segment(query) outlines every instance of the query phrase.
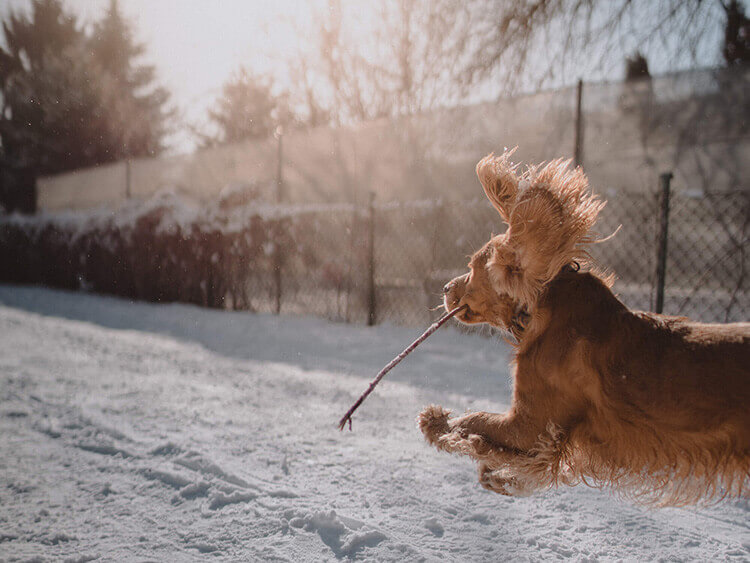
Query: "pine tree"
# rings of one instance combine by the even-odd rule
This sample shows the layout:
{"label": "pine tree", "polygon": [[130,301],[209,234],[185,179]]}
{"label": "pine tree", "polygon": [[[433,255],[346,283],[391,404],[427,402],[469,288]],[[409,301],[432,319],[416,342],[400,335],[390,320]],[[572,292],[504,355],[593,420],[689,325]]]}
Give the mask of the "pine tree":
{"label": "pine tree", "polygon": [[625,64],[626,69],[625,72],[625,81],[629,82],[651,77],[649,70],[647,59],[638,50],[633,56],[626,57]]}
{"label": "pine tree", "polygon": [[223,86],[221,95],[217,100],[214,107],[209,110],[209,120],[216,131],[212,133],[203,133],[197,132],[202,146],[212,146],[249,139],[267,137],[272,134],[278,125],[287,125],[294,120],[285,95],[274,95],[273,84],[269,78],[254,76],[241,67]]}
{"label": "pine tree", "polygon": [[30,211],[34,208],[34,185],[36,176],[96,163],[96,147],[93,142],[101,125],[97,116],[101,115],[96,81],[91,79],[91,71],[86,63],[85,35],[73,15],[64,13],[59,0],[33,0],[29,17],[12,13],[3,24],[6,48],[0,48],[0,94],[2,98],[2,113],[0,117],[0,160],[2,170],[0,195],[5,206]]}
{"label": "pine tree", "polygon": [[106,14],[89,35],[79,25],[74,15],[65,12],[60,0],[32,0],[29,16],[12,13],[3,24],[6,48],[0,47],[0,203],[8,208],[34,211],[34,183],[38,176],[109,162],[128,157],[156,154],[162,150],[167,121],[172,115],[165,109],[169,97],[165,90],[154,85],[154,67],[138,66],[135,61],[143,52],[143,47],[135,43],[130,27],[121,16],[117,2],[113,0]]}
{"label": "pine tree", "polygon": [[167,123],[174,113],[167,109],[169,94],[164,88],[155,86],[155,67],[138,63],[146,48],[135,41],[132,29],[121,13],[117,0],[110,0],[109,8],[102,19],[94,25],[89,42],[94,62],[101,76],[104,105],[109,113],[107,134],[111,144],[111,160],[129,157],[147,156],[160,153],[164,148],[164,138],[168,131]]}
{"label": "pine tree", "polygon": [[750,18],[747,17],[743,4],[737,0],[731,0],[728,5],[723,4],[726,15],[725,34],[722,52],[725,62],[727,66],[745,64],[750,63]]}

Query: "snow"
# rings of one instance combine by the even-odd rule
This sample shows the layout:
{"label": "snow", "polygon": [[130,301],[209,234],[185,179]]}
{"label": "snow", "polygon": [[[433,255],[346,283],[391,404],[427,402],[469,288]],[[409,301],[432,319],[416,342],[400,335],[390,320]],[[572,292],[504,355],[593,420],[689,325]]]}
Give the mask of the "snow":
{"label": "snow", "polygon": [[353,560],[398,561],[479,561],[750,560],[750,502],[741,499],[702,509],[647,509],[620,501],[610,493],[583,487],[561,489],[525,498],[505,498],[480,488],[471,461],[439,453],[425,444],[413,421],[422,406],[435,401],[452,408],[504,410],[509,402],[508,347],[501,341],[442,328],[390,373],[355,414],[352,432],[339,433],[335,424],[378,371],[422,331],[390,326],[368,328],[313,319],[223,312],[182,305],[157,305],[30,287],[0,287],[0,561],[77,561],[320,561]]}

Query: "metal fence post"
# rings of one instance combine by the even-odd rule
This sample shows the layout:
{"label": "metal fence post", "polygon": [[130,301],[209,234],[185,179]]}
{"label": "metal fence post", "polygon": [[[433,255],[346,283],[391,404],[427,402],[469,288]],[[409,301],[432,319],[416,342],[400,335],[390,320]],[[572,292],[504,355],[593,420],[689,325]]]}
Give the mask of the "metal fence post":
{"label": "metal fence post", "polygon": [[374,204],[375,196],[374,192],[369,192],[368,220],[368,276],[367,287],[368,313],[367,326],[373,326],[376,322],[376,298],[375,275],[375,250],[374,246],[375,242],[375,208]]}
{"label": "metal fence post", "polygon": [[583,134],[582,115],[582,106],[583,84],[583,80],[579,78],[577,86],[577,98],[575,120],[575,135],[574,158],[574,167],[582,166],[582,138]]}
{"label": "metal fence post", "polygon": [[281,226],[280,219],[277,220],[270,232],[274,238],[273,270],[274,288],[274,300],[275,304],[274,309],[275,314],[280,314],[281,307],[282,291],[281,258],[280,240],[281,232]]}
{"label": "metal fence post", "polygon": [[277,169],[276,194],[276,203],[281,204],[284,199],[283,167],[283,130],[280,125],[276,130],[276,136],[278,141],[277,146]]}
{"label": "metal fence post", "polygon": [[426,300],[427,320],[431,323],[435,315],[434,302],[436,293],[441,296],[442,292],[438,289],[444,285],[445,280],[439,280],[436,275],[440,268],[441,263],[440,248],[441,233],[446,227],[445,205],[441,197],[435,203],[433,214],[433,230],[431,244],[431,253],[429,266],[423,285]]}
{"label": "metal fence post", "polygon": [[[278,218],[273,230],[274,242],[273,270],[274,282],[275,313],[280,315],[282,296],[282,251],[280,242],[282,238],[282,219]],[[276,202],[279,206],[283,201],[283,158],[282,145],[283,133],[281,127],[278,127],[276,133],[278,141],[277,162]]]}
{"label": "metal fence post", "polygon": [[669,222],[670,200],[670,185],[673,174],[670,172],[660,174],[660,206],[659,229],[657,247],[656,280],[656,301],[654,309],[656,313],[662,313],[663,309],[667,259],[668,226]]}
{"label": "metal fence post", "polygon": [[126,168],[126,172],[125,193],[126,199],[130,199],[132,196],[132,190],[131,186],[132,178],[131,160],[127,159],[125,163]]}

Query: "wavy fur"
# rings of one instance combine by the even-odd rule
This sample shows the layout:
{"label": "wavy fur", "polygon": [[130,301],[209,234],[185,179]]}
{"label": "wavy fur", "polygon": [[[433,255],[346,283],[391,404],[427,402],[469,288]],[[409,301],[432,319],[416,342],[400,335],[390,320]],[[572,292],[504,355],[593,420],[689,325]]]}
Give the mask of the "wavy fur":
{"label": "wavy fur", "polygon": [[567,161],[558,160],[540,168],[530,168],[519,178],[508,154],[483,158],[476,169],[484,190],[509,226],[507,233],[494,238],[472,257],[469,274],[448,283],[445,300],[447,310],[464,303],[469,308],[456,317],[464,323],[486,323],[509,330],[515,336],[514,395],[511,410],[502,414],[478,412],[451,419],[450,412],[434,405],[426,408],[417,419],[426,439],[440,450],[467,455],[479,461],[480,484],[500,494],[523,495],[554,486],[582,484],[610,489],[639,502],[656,505],[686,505],[747,495],[750,472],[750,323],[715,325],[696,323],[685,319],[628,310],[611,291],[612,280],[589,266],[588,272],[564,267],[573,260],[587,262],[586,246],[596,240],[590,233],[603,203],[592,194],[581,170],[569,170]]}

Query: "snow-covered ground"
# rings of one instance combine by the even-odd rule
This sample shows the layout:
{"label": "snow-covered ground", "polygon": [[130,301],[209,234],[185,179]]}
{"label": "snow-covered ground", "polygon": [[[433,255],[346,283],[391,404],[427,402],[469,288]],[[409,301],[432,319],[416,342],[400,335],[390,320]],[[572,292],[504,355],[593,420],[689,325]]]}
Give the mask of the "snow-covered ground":
{"label": "snow-covered ground", "polygon": [[184,305],[156,305],[34,288],[0,286],[0,560],[69,561],[318,561],[348,559],[384,561],[695,560],[750,561],[750,502],[732,501],[707,509],[646,509],[621,502],[608,493],[586,488],[562,489],[523,499],[509,499],[481,489],[471,461],[439,453],[425,445],[413,421],[422,406],[434,401],[456,409],[504,409],[509,401],[508,348],[501,342],[442,328],[390,374],[355,414],[353,432],[338,433],[336,423],[378,370],[422,331],[388,326],[366,328],[307,318],[290,318],[212,311]]}

